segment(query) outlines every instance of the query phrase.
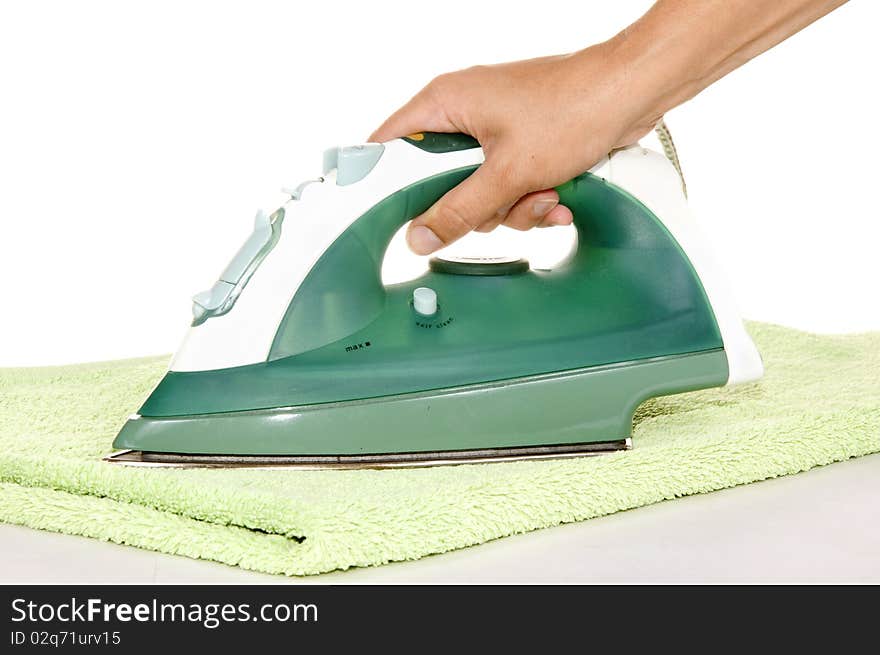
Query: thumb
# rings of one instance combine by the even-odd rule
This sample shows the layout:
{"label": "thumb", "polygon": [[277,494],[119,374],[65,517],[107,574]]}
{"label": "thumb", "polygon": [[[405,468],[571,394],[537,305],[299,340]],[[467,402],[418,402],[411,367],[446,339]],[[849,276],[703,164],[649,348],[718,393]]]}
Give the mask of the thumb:
{"label": "thumb", "polygon": [[411,250],[418,255],[427,255],[450,244],[486,222],[506,213],[525,191],[506,174],[504,168],[488,160],[469,177],[447,193],[427,211],[413,220],[407,231],[407,241]]}

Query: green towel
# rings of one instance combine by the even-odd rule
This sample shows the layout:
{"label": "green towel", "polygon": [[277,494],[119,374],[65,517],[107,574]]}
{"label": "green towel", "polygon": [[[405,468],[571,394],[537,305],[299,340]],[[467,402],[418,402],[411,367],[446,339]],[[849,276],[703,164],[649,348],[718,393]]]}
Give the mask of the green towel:
{"label": "green towel", "polygon": [[124,418],[136,408],[166,368],[166,357],[48,368],[0,370],[0,521],[105,540],[272,573],[302,575],[418,558],[548,526],[577,521],[674,498],[803,471],[816,466],[880,451],[880,333],[845,336],[816,336],[762,323],[750,327],[765,358],[767,374],[760,383],[650,400],[637,412],[633,450],[599,457],[384,471],[198,470],[128,468],[101,462]]}

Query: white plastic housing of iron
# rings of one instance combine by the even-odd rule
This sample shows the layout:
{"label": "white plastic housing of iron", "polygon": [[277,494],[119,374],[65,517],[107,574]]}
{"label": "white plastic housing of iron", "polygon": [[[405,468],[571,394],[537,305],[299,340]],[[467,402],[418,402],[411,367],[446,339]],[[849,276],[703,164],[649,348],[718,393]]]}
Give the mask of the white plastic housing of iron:
{"label": "white plastic housing of iron", "polygon": [[[437,154],[426,152],[400,139],[384,143],[384,152],[364,179],[338,186],[336,169],[325,174],[322,180],[301,186],[284,206],[285,217],[280,239],[255,271],[231,311],[190,328],[170,367],[171,371],[201,371],[247,365],[266,361],[281,321],[298,288],[317,261],[346,228],[380,200],[417,181],[446,171],[483,162],[482,149],[476,148]],[[728,385],[760,379],[764,367],[757,349],[747,333],[726,282],[686,202],[677,172],[664,156],[637,145],[618,151],[598,163],[590,172],[624,189],[650,209],[667,228],[690,260],[703,285],[721,333],[729,368]]]}

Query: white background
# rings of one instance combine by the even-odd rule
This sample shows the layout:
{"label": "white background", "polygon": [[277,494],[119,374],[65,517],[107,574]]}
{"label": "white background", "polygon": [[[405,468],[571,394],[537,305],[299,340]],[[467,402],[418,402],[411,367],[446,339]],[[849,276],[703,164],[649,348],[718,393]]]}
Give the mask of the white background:
{"label": "white background", "polygon": [[[211,284],[248,233],[256,206],[277,201],[276,189],[319,174],[321,153],[326,146],[362,141],[380,121],[434,75],[459,67],[569,51],[608,37],[637,17],[651,2],[447,2],[426,4],[394,2],[152,2],[4,2],[0,8],[0,272],[4,281],[0,303],[0,365],[24,365],[105,359],[173,351],[189,322],[189,296]],[[737,72],[668,116],[682,157],[692,202],[730,276],[746,317],[828,332],[880,329],[880,224],[877,134],[880,2],[853,2]],[[535,260],[567,236],[561,232],[517,240]],[[398,246],[393,253],[397,276],[420,264]]]}

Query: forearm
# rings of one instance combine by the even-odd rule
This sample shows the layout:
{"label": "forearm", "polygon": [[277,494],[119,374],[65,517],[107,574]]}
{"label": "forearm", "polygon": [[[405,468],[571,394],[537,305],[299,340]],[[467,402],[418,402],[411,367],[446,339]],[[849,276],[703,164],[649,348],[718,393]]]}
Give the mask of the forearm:
{"label": "forearm", "polygon": [[720,78],[789,37],[844,3],[847,0],[659,0],[643,17],[604,44],[608,55],[626,69],[627,80],[633,103],[642,107],[645,120],[657,119],[667,111],[691,98]]}

